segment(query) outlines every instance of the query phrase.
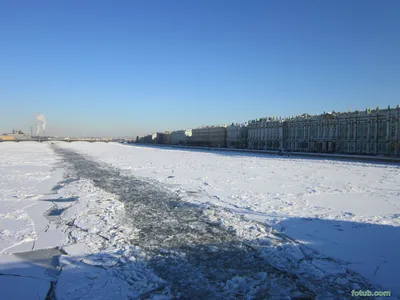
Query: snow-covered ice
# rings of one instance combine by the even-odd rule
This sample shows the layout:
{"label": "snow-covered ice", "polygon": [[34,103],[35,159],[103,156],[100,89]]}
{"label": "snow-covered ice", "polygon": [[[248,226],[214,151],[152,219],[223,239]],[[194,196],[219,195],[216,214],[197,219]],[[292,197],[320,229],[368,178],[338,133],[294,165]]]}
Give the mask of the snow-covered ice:
{"label": "snow-covered ice", "polygon": [[[165,275],[175,277],[178,282],[185,282],[172,269],[187,266],[176,246],[176,239],[163,240],[166,249],[159,249],[159,237],[152,235],[144,236],[146,230],[160,230],[164,225],[173,230],[194,230],[193,234],[201,233],[207,243],[213,241],[204,225],[212,228],[215,235],[225,238],[225,243],[202,244],[188,240],[190,234],[182,237],[188,247],[183,254],[197,261],[200,271],[211,257],[235,256],[239,260],[236,267],[237,275],[228,279],[218,292],[218,296],[247,295],[248,299],[260,297],[267,291],[281,289],[281,294],[274,294],[276,298],[304,296],[300,290],[296,290],[290,276],[299,277],[296,283],[311,291],[319,291],[317,281],[327,287],[325,297],[335,290],[359,289],[365,282],[357,273],[382,290],[390,290],[394,296],[400,296],[399,270],[400,266],[400,167],[392,164],[378,164],[302,158],[293,158],[229,152],[212,152],[150,147],[130,146],[112,143],[27,143],[0,143],[0,276],[0,288],[12,299],[44,299],[49,292],[58,299],[131,299],[140,298],[167,299],[174,294],[174,286],[168,286]],[[157,197],[172,197],[161,220],[156,206],[144,207],[145,201],[131,206],[126,195],[133,191],[135,183],[145,189],[152,188],[159,193]],[[89,164],[79,172],[69,169],[61,154],[53,151],[53,147],[84,154]],[[252,249],[258,258],[269,261],[264,272],[258,260],[250,261],[244,249]],[[260,269],[250,276],[240,269],[243,263]],[[225,280],[226,271],[213,274],[219,280]],[[130,211],[141,207],[146,216]],[[104,163],[103,177],[95,178]],[[220,265],[233,263],[223,257]],[[160,268],[166,263],[171,265],[171,270]],[[181,226],[171,224],[178,220],[185,222]],[[151,218],[155,218],[159,224],[151,224]],[[200,221],[192,221],[193,217],[201,216]],[[175,198],[186,202],[174,204]],[[91,165],[89,159],[100,164]],[[163,251],[170,254],[163,259]],[[233,240],[225,234],[232,234]]]}
{"label": "snow-covered ice", "polygon": [[97,160],[114,166],[122,170],[124,174],[153,178],[166,185],[186,200],[196,203],[210,203],[225,207],[250,219],[265,223],[292,238],[325,255],[346,263],[348,268],[357,272],[396,295],[400,295],[400,283],[398,279],[400,270],[400,166],[391,164],[381,164],[302,158],[290,158],[264,155],[170,149],[166,148],[129,146],[118,144],[99,145],[83,143],[78,143],[65,146],[89,155]]}

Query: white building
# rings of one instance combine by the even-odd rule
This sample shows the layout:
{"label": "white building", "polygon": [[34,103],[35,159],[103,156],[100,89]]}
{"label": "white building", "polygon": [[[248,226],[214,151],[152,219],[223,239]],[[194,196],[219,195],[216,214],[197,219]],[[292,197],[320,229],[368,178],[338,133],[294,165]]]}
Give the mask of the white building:
{"label": "white building", "polygon": [[289,150],[294,151],[356,154],[373,155],[400,156],[400,105],[395,108],[379,109],[379,107],[373,110],[367,109],[363,112],[358,111],[341,113],[331,112],[318,115],[312,115],[304,114],[299,116],[281,119],[266,118],[249,121],[248,142],[248,148],[253,149]]}
{"label": "white building", "polygon": [[226,146],[229,148],[245,148],[247,147],[247,143],[248,131],[247,123],[243,124],[234,124],[232,123],[231,125],[227,127],[227,131]]}
{"label": "white building", "polygon": [[181,130],[173,131],[171,134],[171,144],[178,145],[186,145],[189,139],[191,138],[192,134],[192,129],[184,129],[186,130]]}
{"label": "white building", "polygon": [[192,135],[191,144],[197,146],[220,147],[225,147],[226,143],[227,125],[223,124],[225,125],[220,125],[206,126],[198,128],[192,130]]}
{"label": "white building", "polygon": [[283,119],[279,118],[262,118],[255,120],[249,121],[248,130],[248,148],[252,149],[281,150],[283,146]]}

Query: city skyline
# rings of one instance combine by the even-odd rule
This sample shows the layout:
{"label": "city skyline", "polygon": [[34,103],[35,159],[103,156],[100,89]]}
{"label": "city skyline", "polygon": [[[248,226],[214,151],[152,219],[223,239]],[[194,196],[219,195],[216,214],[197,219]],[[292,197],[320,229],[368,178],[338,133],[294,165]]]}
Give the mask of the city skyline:
{"label": "city skyline", "polygon": [[[150,132],[146,132],[138,135],[111,135],[107,136],[103,135],[88,135],[84,130],[82,135],[78,134],[77,135],[67,134],[62,135],[52,134],[52,132],[47,132],[46,136],[70,137],[79,138],[119,138],[135,138],[158,133],[170,133],[180,131],[212,127],[239,125],[247,125],[253,122],[257,122],[265,120],[276,121],[280,120],[285,121],[298,118],[306,115],[310,117],[314,117],[329,114],[344,114],[351,113],[349,114],[368,112],[368,113],[383,110],[399,110],[400,104],[391,106],[391,105],[382,107],[378,106],[374,107],[368,107],[362,110],[358,109],[350,110],[350,108],[346,111],[338,111],[332,110],[314,114],[309,114],[307,111],[300,114],[281,116],[267,116],[267,115],[255,117],[254,118],[239,122],[234,122],[236,121],[222,123],[222,122],[210,124],[206,124],[190,127],[186,126],[180,128],[168,129],[159,128]],[[3,134],[16,134],[21,133],[25,135],[30,135],[31,132],[33,136],[40,136],[44,135],[44,130],[42,130],[42,123],[36,119],[37,124],[33,124],[28,128],[31,130],[22,130],[19,128],[14,128],[9,131],[4,131]],[[45,117],[42,114],[41,117]]]}
{"label": "city skyline", "polygon": [[266,116],[286,117],[305,113],[318,114],[329,111],[363,110],[367,108],[395,106],[400,103],[400,39],[396,31],[400,26],[400,3],[396,1],[331,1],[322,3],[317,1],[287,2],[257,1],[198,1],[194,2],[174,1],[125,2],[111,3],[102,2],[34,3],[24,2],[0,4],[0,34],[6,43],[0,50],[0,96],[3,110],[7,112],[0,120],[0,131],[9,132],[14,128],[26,131],[34,124],[34,112],[46,115],[48,126],[45,131],[52,135],[71,136],[136,136],[158,131],[192,128],[206,125],[240,123]]}

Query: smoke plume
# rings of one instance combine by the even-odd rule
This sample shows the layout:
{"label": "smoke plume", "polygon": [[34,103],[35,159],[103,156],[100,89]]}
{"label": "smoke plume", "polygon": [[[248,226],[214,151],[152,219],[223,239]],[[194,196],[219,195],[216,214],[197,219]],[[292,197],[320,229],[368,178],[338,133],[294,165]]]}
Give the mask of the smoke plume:
{"label": "smoke plume", "polygon": [[37,135],[39,135],[40,127],[42,130],[42,134],[44,134],[45,129],[46,125],[46,121],[44,115],[37,115],[36,118],[39,123],[37,125]]}

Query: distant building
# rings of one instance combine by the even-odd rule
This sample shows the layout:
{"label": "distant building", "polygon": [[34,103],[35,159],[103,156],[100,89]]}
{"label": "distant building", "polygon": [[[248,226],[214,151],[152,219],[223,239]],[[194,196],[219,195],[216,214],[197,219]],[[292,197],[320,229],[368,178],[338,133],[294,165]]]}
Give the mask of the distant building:
{"label": "distant building", "polygon": [[13,128],[13,133],[6,133],[2,135],[0,135],[0,141],[24,141],[31,140],[31,136],[29,135],[24,134],[21,130],[14,130]]}
{"label": "distant building", "polygon": [[269,117],[251,120],[247,124],[240,124],[209,126],[202,127],[191,130],[180,130],[170,133],[158,133],[140,138],[139,142],[166,144],[183,144],[199,146],[243,148],[282,151],[290,151],[377,155],[400,157],[400,105],[395,108],[379,109],[367,109],[363,111],[346,112],[342,113],[330,112],[317,115],[302,114],[295,117],[283,118]]}
{"label": "distant building", "polygon": [[218,147],[226,147],[226,136],[227,132],[226,125],[216,125],[214,126],[207,126],[199,128],[193,129],[192,134],[191,144],[199,146]]}
{"label": "distant building", "polygon": [[288,150],[292,151],[334,153],[374,155],[399,156],[400,152],[400,106],[394,109],[389,108],[380,110],[378,107],[374,110],[368,109],[362,112],[358,111],[341,113],[332,112],[324,113],[320,115],[312,115],[304,114],[299,116],[282,119],[265,118],[249,121],[248,142],[248,148],[255,149]]}
{"label": "distant building", "polygon": [[227,127],[226,146],[229,148],[247,148],[248,129],[247,124],[234,124],[232,123],[231,125]]}
{"label": "distant building", "polygon": [[157,133],[157,144],[170,144],[171,136],[169,132],[165,132],[161,133]]}
{"label": "distant building", "polygon": [[144,143],[148,144],[152,143],[153,139],[152,141],[152,135],[148,135],[150,134],[144,136],[140,138],[139,137],[139,141],[140,143]]}
{"label": "distant building", "polygon": [[12,135],[2,134],[4,135],[0,135],[0,142],[5,141],[15,141],[15,137]]}
{"label": "distant building", "polygon": [[325,113],[321,115],[292,119],[290,123],[287,140],[288,146],[298,151],[325,152],[356,154],[366,154],[395,156],[399,156],[399,146],[400,130],[399,126],[400,108],[379,110],[379,108],[372,110],[339,113]]}
{"label": "distant building", "polygon": [[157,143],[158,133],[153,133],[151,136],[151,143],[155,143],[153,144]]}
{"label": "distant building", "polygon": [[249,121],[248,128],[248,148],[251,149],[280,150],[281,150],[283,146],[283,120],[279,118],[279,119],[271,117],[269,118],[263,118]]}
{"label": "distant building", "polygon": [[171,140],[169,132],[157,132],[150,135],[148,135],[139,140],[142,142],[146,143],[159,144],[170,144],[170,140]]}
{"label": "distant building", "polygon": [[184,130],[179,130],[171,132],[171,144],[176,145],[186,145],[191,137],[192,135],[192,129],[186,129]]}

